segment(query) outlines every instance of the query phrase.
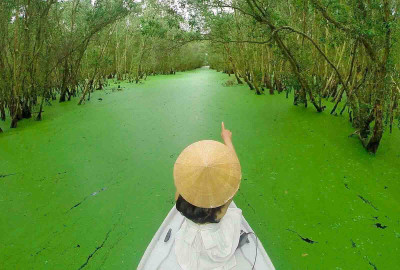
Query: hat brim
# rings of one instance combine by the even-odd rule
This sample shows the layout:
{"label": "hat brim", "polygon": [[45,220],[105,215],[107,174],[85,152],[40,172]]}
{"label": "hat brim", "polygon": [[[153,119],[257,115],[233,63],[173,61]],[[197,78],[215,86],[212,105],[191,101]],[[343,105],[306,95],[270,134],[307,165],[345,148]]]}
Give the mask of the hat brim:
{"label": "hat brim", "polygon": [[211,140],[202,140],[194,143],[185,148],[176,160],[173,173],[175,186],[181,196],[190,203],[198,207],[207,208],[214,208],[223,205],[234,197],[240,186],[241,178],[241,167],[238,159],[234,151],[225,145],[219,142]]}

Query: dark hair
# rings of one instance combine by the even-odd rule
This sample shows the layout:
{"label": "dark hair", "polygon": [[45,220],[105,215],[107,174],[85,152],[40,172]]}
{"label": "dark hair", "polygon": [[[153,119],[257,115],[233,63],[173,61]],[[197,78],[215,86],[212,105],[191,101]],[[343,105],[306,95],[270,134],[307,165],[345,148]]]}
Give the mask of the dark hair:
{"label": "dark hair", "polygon": [[182,213],[182,215],[194,222],[199,224],[212,223],[218,223],[217,216],[223,206],[221,206],[214,208],[205,208],[197,207],[187,202],[180,194],[176,202],[176,207],[178,211]]}

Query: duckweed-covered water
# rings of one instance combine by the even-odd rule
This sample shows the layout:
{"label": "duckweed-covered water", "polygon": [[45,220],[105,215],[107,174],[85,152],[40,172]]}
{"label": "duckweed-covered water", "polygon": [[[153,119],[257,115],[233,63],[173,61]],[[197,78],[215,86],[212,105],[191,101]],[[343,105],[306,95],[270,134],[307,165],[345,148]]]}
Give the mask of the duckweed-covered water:
{"label": "duckweed-covered water", "polygon": [[203,139],[220,140],[220,124],[222,120],[233,133],[233,139],[242,167],[243,181],[235,201],[262,242],[277,269],[398,269],[400,261],[400,132],[396,129],[393,134],[386,133],[376,156],[367,155],[357,139],[347,137],[354,131],[345,117],[333,117],[327,112],[319,114],[312,108],[295,107],[283,94],[272,96],[257,96],[245,86],[225,87],[221,84],[229,78],[225,75],[205,68],[172,76],[158,76],[149,78],[144,84],[122,84],[123,91],[97,91],[89,102],[82,106],[76,106],[78,100],[46,107],[43,121],[23,120],[15,130],[6,129],[0,138],[0,269],[135,269],[146,247],[173,204],[174,188],[172,175],[173,165],[178,155],[188,144]]}

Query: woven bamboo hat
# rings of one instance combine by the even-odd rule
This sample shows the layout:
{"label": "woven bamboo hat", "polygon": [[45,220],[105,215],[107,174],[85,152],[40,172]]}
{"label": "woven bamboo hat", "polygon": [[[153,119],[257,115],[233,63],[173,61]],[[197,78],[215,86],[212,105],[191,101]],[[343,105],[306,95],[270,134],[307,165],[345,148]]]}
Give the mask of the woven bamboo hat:
{"label": "woven bamboo hat", "polygon": [[211,140],[203,140],[194,143],[186,147],[180,154],[175,163],[173,172],[175,185],[178,192],[186,201],[198,207],[207,208],[214,208],[223,205],[233,197],[239,188],[241,177],[241,169],[239,161],[234,151],[225,145],[219,142]]}

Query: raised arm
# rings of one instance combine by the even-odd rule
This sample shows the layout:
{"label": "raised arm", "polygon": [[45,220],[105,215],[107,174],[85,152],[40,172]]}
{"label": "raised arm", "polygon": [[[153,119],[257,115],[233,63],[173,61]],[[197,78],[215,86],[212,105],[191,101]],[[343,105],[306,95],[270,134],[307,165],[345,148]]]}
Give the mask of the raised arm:
{"label": "raised arm", "polygon": [[232,141],[232,132],[230,130],[226,129],[225,130],[224,122],[222,122],[222,124],[221,137],[224,142],[224,144],[233,150],[235,154],[236,154]]}

